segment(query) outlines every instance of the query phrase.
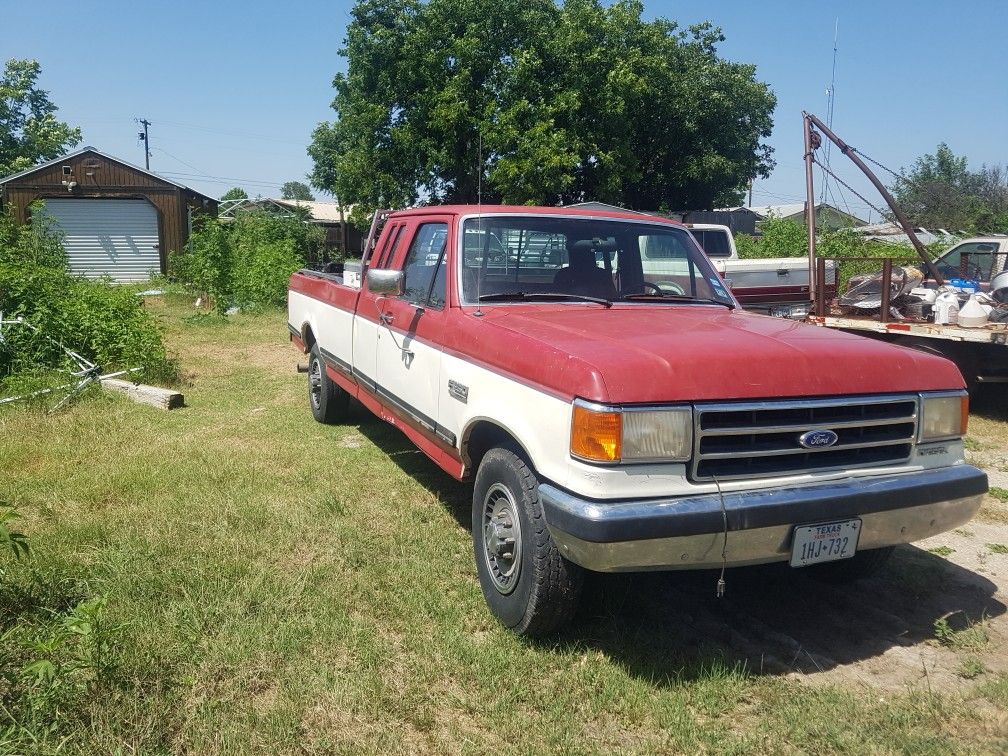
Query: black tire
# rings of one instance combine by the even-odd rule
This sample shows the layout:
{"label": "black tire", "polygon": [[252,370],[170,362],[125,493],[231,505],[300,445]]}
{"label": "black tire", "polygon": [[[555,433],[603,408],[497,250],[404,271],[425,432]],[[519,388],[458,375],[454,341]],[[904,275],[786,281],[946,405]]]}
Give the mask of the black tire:
{"label": "black tire", "polygon": [[879,571],[891,557],[895,547],[890,546],[884,548],[859,551],[851,558],[805,568],[810,577],[820,581],[832,584],[842,584],[855,582],[870,577]]}
{"label": "black tire", "polygon": [[317,344],[313,344],[309,353],[308,374],[308,398],[309,406],[316,421],[325,424],[336,424],[345,420],[349,409],[349,394],[330,379],[326,372]]}
{"label": "black tire", "polygon": [[[534,472],[521,456],[507,448],[493,448],[484,456],[477,473],[473,493],[472,530],[477,571],[485,599],[493,615],[504,625],[519,635],[531,637],[545,636],[565,626],[575,614],[583,582],[583,568],[563,558],[548,532],[538,494],[538,481]],[[510,556],[503,542],[512,537]],[[513,513],[517,514],[517,523],[509,522]],[[496,539],[488,550],[488,538]]]}

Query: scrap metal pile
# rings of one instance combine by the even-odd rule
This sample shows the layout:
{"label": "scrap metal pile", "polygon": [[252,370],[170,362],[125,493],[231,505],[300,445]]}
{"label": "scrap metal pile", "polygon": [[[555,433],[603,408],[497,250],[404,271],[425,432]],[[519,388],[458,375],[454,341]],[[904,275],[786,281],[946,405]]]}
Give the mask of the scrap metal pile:
{"label": "scrap metal pile", "polygon": [[109,379],[140,371],[139,367],[104,374],[101,366],[89,360],[55,339],[46,335],[22,317],[11,319],[5,319],[0,311],[0,345],[8,344],[5,331],[16,326],[30,329],[35,335],[48,341],[59,348],[67,357],[73,367],[66,371],[72,380],[65,384],[41,389],[15,396],[0,398],[0,405],[37,398],[51,394],[65,393],[62,398],[48,411],[54,412],[61,408],[78,396],[90,385]]}
{"label": "scrap metal pile", "polygon": [[887,320],[953,325],[968,328],[981,328],[991,324],[1008,324],[1008,271],[995,276],[988,291],[982,291],[979,281],[963,278],[950,278],[941,284],[927,280],[922,270],[912,266],[893,266],[888,277],[888,298],[884,296],[886,287],[886,271],[875,274],[853,277],[850,281],[847,291],[836,300],[835,307],[841,314],[862,316],[880,313],[884,300],[888,300]]}

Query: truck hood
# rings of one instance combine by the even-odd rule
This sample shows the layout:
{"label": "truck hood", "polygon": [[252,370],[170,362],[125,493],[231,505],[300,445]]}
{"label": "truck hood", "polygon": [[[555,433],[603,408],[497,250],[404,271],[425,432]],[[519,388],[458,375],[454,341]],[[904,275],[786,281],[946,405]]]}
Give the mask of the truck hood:
{"label": "truck hood", "polygon": [[507,336],[484,331],[480,342],[510,345],[497,354],[520,376],[562,395],[615,403],[801,397],[908,392],[964,388],[964,381],[955,365],[941,357],[813,325],[712,306],[672,305],[617,305],[609,309],[589,305],[519,306],[484,308],[483,328],[510,332]]}

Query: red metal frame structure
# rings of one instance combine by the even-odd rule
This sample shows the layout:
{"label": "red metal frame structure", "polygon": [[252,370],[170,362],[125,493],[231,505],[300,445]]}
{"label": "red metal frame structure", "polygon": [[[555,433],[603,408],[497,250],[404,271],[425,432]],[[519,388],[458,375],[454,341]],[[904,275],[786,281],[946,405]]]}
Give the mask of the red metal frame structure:
{"label": "red metal frame structure", "polygon": [[[824,277],[825,259],[818,260],[815,253],[816,239],[813,171],[814,153],[823,142],[816,128],[834,143],[866,176],[889,206],[897,222],[908,237],[927,269],[929,274],[939,285],[944,284],[944,279],[939,272],[926,248],[917,237],[912,226],[887,189],[858,155],[856,150],[841,139],[825,124],[813,114],[803,111],[803,124],[805,151],[806,189],[806,223],[808,231],[808,249],[810,269],[810,291],[817,316],[825,315],[825,300],[820,283]],[[880,314],[883,321],[887,318],[889,306],[889,287],[892,269],[892,259],[883,260],[883,296]]]}

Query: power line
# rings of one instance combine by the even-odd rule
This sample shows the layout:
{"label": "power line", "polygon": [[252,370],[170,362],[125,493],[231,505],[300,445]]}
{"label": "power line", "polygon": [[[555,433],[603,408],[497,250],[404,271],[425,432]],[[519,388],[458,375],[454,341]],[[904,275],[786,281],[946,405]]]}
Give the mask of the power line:
{"label": "power line", "polygon": [[260,181],[230,177],[209,177],[205,174],[194,174],[175,172],[162,172],[158,174],[168,177],[185,179],[190,180],[200,179],[209,183],[234,184],[243,184],[251,186],[274,187],[279,188],[284,184],[276,182]]}

